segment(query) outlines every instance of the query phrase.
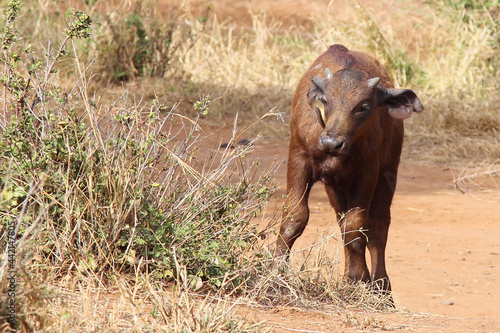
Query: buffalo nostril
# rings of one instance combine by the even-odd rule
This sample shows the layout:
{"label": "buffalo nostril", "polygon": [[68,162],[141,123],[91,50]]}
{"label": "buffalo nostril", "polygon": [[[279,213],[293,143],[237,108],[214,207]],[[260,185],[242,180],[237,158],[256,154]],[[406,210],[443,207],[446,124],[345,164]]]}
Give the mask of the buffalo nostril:
{"label": "buffalo nostril", "polygon": [[324,136],[320,138],[320,143],[324,150],[325,151],[333,152],[337,152],[341,150],[344,146],[344,142],[327,136]]}
{"label": "buffalo nostril", "polygon": [[344,142],[337,140],[333,140],[335,141],[334,145],[334,149],[337,151],[342,149],[344,146]]}

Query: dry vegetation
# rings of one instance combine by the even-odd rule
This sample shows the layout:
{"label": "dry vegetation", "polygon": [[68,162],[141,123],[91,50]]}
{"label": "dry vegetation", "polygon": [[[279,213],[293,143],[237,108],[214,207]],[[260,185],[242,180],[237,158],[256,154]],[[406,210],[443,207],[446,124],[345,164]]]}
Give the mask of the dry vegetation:
{"label": "dry vegetation", "polygon": [[[334,42],[375,54],[388,68],[396,84],[417,90],[427,112],[407,122],[407,155],[423,160],[469,162],[474,159],[489,163],[489,171],[498,172],[494,164],[500,157],[499,115],[500,5],[495,1],[435,1],[398,7],[389,14],[412,19],[382,19],[365,6],[348,7],[357,24],[341,20],[334,1],[313,19],[278,19],[257,10],[240,20],[217,16],[221,8],[211,1],[156,6],[157,2],[99,1],[76,2],[82,12],[69,11],[69,5],[51,1],[16,2],[3,3],[1,72],[0,161],[0,246],[0,332],[13,331],[8,320],[8,251],[9,227],[14,227],[17,319],[20,331],[228,331],[249,332],[270,329],[261,323],[250,323],[233,315],[236,300],[259,306],[290,305],[309,308],[319,307],[387,309],[388,299],[365,285],[347,285],[339,276],[337,263],[324,253],[324,244],[332,234],[309,251],[297,268],[288,268],[273,260],[267,241],[275,230],[273,223],[264,227],[265,205],[274,190],[273,175],[276,165],[262,171],[248,155],[251,146],[226,150],[209,158],[202,154],[199,124],[254,126],[248,131],[277,140],[287,139],[287,112],[295,85],[312,60]],[[483,171],[464,172],[457,179],[458,185]]]}

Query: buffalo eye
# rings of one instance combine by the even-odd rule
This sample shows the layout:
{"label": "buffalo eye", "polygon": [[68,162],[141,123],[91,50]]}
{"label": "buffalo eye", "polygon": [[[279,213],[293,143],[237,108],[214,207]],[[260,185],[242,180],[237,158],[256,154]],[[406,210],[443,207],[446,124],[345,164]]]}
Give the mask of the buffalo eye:
{"label": "buffalo eye", "polygon": [[360,107],[359,111],[362,112],[366,112],[370,110],[371,109],[370,104],[366,103],[363,103]]}

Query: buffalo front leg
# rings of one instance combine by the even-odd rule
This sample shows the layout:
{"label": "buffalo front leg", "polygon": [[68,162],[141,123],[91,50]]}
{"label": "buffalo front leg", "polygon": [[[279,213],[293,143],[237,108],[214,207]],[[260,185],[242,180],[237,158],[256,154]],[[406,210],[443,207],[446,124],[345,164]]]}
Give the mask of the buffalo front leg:
{"label": "buffalo front leg", "polygon": [[367,212],[359,208],[355,208],[345,213],[339,222],[343,239],[345,259],[345,269],[344,274],[349,281],[355,282],[359,281],[368,282],[370,281],[370,276],[366,262],[366,258],[365,256],[367,243],[368,241],[366,232],[367,228],[368,216]]}
{"label": "buffalo front leg", "polygon": [[[338,223],[341,230],[343,241],[345,260],[345,267],[344,274],[347,279],[354,282],[358,281],[362,281],[366,282],[370,281],[370,277],[365,257],[367,241],[366,232],[368,225],[368,213],[366,209],[358,208],[363,205],[358,201],[354,203],[350,202],[347,195],[343,192],[337,193],[333,187],[326,185],[325,189],[328,195],[330,202],[338,215]],[[362,198],[366,202],[369,198]]]}
{"label": "buffalo front leg", "polygon": [[308,222],[309,214],[308,199],[311,187],[313,183],[312,179],[311,170],[306,163],[304,158],[290,150],[287,168],[287,197],[282,215],[281,226],[276,245],[276,255],[280,256],[284,255],[288,255],[295,241],[303,232]]}

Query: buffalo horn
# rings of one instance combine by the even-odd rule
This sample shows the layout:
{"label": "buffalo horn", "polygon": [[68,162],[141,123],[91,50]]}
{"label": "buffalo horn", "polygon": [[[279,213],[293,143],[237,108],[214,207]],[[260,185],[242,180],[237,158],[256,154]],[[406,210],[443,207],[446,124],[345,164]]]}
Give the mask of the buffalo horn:
{"label": "buffalo horn", "polygon": [[375,77],[373,78],[372,78],[368,80],[368,84],[369,88],[373,88],[379,83],[380,79],[379,77]]}
{"label": "buffalo horn", "polygon": [[328,68],[326,68],[325,71],[325,76],[327,80],[333,77],[333,75],[330,69]]}

